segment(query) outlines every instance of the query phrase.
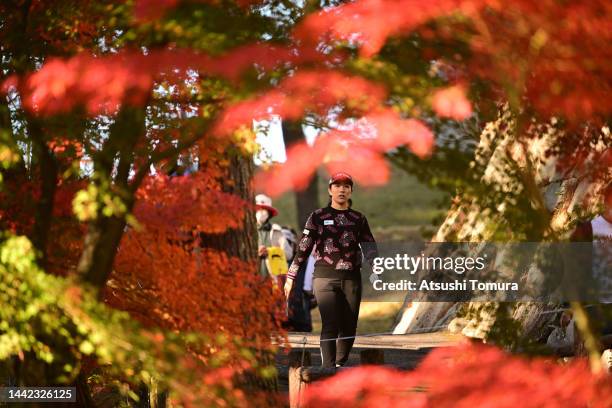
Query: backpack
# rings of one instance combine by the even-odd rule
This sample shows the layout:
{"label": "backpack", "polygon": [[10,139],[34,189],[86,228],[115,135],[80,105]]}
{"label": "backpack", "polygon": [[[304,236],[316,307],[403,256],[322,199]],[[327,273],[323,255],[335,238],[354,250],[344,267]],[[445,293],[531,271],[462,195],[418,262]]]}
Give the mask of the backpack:
{"label": "backpack", "polygon": [[267,248],[268,255],[266,259],[266,266],[270,274],[275,277],[281,275],[286,275],[288,271],[288,265],[286,260],[285,253],[283,249],[279,247],[272,246]]}
{"label": "backpack", "polygon": [[295,256],[297,249],[297,236],[294,230],[293,229],[286,226],[281,226],[281,230],[285,238],[289,243],[292,249],[292,255],[291,259],[287,259],[287,261],[290,265]]}

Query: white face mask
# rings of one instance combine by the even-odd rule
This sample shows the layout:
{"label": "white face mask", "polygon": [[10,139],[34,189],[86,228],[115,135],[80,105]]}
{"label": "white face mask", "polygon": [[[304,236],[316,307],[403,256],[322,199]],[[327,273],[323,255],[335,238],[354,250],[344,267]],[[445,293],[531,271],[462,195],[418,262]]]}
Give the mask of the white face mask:
{"label": "white face mask", "polygon": [[258,225],[262,225],[268,220],[269,216],[268,211],[264,209],[258,209],[256,212],[256,217],[257,223]]}

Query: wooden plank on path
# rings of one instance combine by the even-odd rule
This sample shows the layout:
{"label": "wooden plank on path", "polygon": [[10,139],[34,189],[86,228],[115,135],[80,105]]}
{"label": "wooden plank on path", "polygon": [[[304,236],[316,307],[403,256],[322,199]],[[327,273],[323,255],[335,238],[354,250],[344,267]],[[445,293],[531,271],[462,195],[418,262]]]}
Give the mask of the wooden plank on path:
{"label": "wooden plank on path", "polygon": [[[357,337],[353,347],[360,348],[408,349],[416,350],[424,348],[444,347],[456,345],[464,339],[463,335],[442,331],[436,332],[412,334],[381,335],[361,337]],[[319,348],[319,335],[308,333],[288,333],[288,343],[292,348],[301,347],[305,343],[306,348]]]}
{"label": "wooden plank on path", "polygon": [[[289,393],[290,408],[298,408],[303,405],[304,399],[304,394],[309,385],[313,382],[325,379],[345,370],[351,370],[351,367],[310,367],[306,365],[306,360],[303,359],[304,363],[300,366],[294,367],[298,363],[299,354],[299,350],[294,350],[290,352]],[[367,349],[360,352],[361,364],[384,364],[384,350],[378,349]],[[308,364],[311,363],[309,358]]]}
{"label": "wooden plank on path", "polygon": [[307,382],[304,382],[301,377],[301,371],[306,367],[311,366],[311,355],[310,351],[306,352],[302,352],[299,350],[292,350],[289,355],[289,370],[288,374],[290,406],[291,408],[298,407],[303,405],[303,399],[307,386]]}

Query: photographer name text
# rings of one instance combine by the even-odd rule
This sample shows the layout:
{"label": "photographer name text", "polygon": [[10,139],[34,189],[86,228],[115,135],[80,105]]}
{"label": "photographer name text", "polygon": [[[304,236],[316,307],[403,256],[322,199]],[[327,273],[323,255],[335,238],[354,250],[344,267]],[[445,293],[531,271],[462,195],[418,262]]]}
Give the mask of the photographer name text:
{"label": "photographer name text", "polygon": [[483,282],[478,280],[472,279],[457,280],[449,282],[442,282],[423,280],[418,283],[404,279],[396,282],[385,282],[378,280],[373,282],[373,288],[378,291],[457,291],[465,291],[470,290],[477,291],[519,291],[518,283],[514,282]]}

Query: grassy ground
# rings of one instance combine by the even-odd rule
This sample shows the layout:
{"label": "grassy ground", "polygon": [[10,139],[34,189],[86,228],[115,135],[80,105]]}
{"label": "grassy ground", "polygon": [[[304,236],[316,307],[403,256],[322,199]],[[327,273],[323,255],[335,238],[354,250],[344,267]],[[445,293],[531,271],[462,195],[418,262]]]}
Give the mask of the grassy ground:
{"label": "grassy ground", "polygon": [[[393,167],[390,182],[380,187],[365,187],[356,182],[353,198],[354,208],[365,214],[374,233],[397,229],[414,228],[421,226],[431,225],[433,220],[445,211],[438,208],[438,204],[444,197],[443,193],[431,189],[419,182],[413,176]],[[296,215],[295,195],[292,191],[274,200],[274,205],[279,211],[279,215],[273,220],[280,224],[294,227],[298,232],[303,226],[297,226]],[[328,200],[327,189],[328,176],[322,171],[319,186],[320,207],[326,205]]]}
{"label": "grassy ground", "polygon": [[[392,330],[394,321],[398,311],[401,308],[402,302],[362,302],[361,304],[358,323],[357,334],[367,334],[388,332]],[[313,328],[313,333],[320,333],[321,327],[321,322],[319,308],[314,308],[311,313]]]}

